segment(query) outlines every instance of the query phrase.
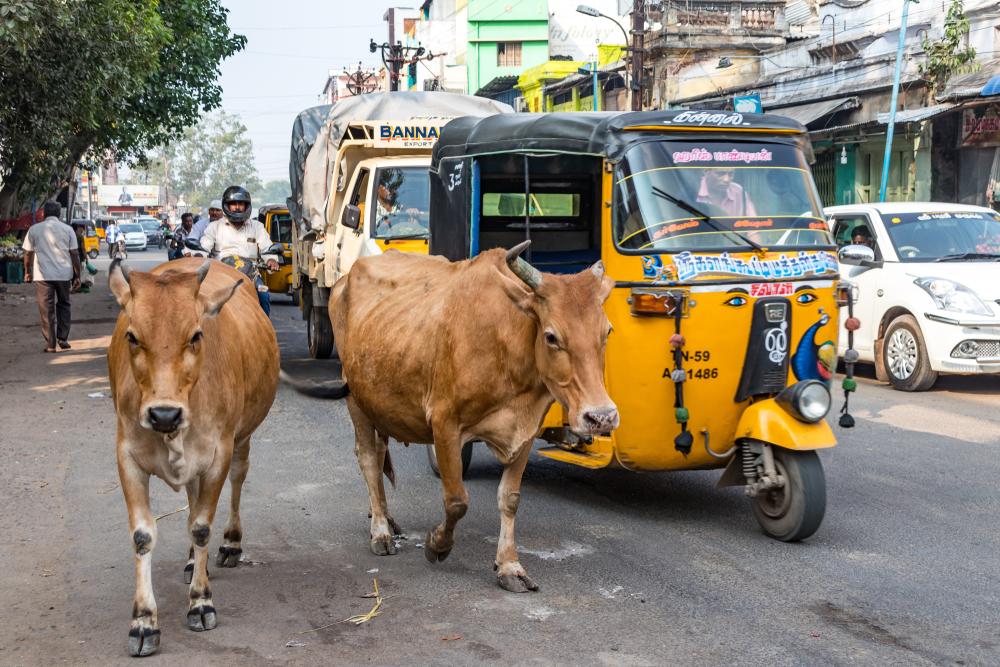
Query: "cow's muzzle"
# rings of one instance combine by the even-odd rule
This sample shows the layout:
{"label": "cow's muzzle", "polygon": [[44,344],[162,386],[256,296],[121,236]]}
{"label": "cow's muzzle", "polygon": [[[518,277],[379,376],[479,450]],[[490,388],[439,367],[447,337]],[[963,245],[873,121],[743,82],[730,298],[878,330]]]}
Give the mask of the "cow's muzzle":
{"label": "cow's muzzle", "polygon": [[147,417],[150,427],[154,430],[161,433],[172,433],[180,427],[183,417],[183,412],[182,408],[175,406],[154,406],[147,409]]}
{"label": "cow's muzzle", "polygon": [[605,435],[609,435],[613,429],[617,427],[619,423],[619,414],[615,406],[613,405],[604,407],[586,410],[581,416],[582,430],[588,434]]}

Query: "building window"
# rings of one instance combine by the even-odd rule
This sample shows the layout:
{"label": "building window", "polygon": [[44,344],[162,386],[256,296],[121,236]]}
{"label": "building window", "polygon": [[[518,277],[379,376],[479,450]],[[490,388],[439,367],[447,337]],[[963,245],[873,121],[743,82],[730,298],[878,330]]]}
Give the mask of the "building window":
{"label": "building window", "polygon": [[522,46],[521,42],[502,42],[497,44],[497,67],[520,67],[522,62]]}

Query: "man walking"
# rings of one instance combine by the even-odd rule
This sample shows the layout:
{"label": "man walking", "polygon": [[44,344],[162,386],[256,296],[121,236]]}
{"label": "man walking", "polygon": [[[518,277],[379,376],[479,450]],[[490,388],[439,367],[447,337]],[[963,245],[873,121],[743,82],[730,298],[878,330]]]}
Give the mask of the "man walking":
{"label": "man walking", "polygon": [[118,237],[120,233],[115,221],[111,220],[107,225],[105,229],[105,237],[108,248],[108,255],[110,259],[114,259],[116,252],[116,248]]}
{"label": "man walking", "polygon": [[79,288],[81,275],[81,264],[77,249],[77,240],[71,227],[59,219],[61,208],[59,202],[47,201],[43,206],[44,220],[30,227],[23,245],[26,280],[35,284],[42,329],[46,344],[45,352],[53,353],[60,349],[71,349],[68,340],[71,322],[70,290]]}

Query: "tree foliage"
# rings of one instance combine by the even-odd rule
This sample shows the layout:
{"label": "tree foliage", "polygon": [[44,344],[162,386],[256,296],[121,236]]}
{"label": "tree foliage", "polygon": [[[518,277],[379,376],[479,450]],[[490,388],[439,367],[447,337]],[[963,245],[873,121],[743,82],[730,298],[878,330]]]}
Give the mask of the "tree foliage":
{"label": "tree foliage", "polygon": [[966,71],[973,67],[976,54],[976,49],[966,44],[971,25],[964,13],[964,0],[953,0],[946,14],[942,39],[933,42],[925,36],[921,45],[927,57],[926,62],[920,65],[919,70],[921,75],[928,80],[932,95],[938,92],[952,75]]}
{"label": "tree foliage", "polygon": [[259,191],[251,191],[254,201],[263,204],[271,203],[274,204],[284,204],[291,193],[290,183],[288,179],[280,180],[266,181]]}
{"label": "tree foliage", "polygon": [[218,0],[0,0],[0,219],[14,214],[28,199],[46,195],[70,179],[76,164],[101,162],[111,155],[124,162],[141,162],[147,151],[180,136],[203,113],[221,105],[221,90],[217,83],[220,61],[243,48],[246,38],[231,33],[226,22],[227,13]]}
{"label": "tree foliage", "polygon": [[199,124],[184,131],[180,139],[153,152],[145,167],[133,170],[133,181],[165,185],[172,205],[182,199],[187,206],[206,208],[211,200],[221,198],[223,191],[231,185],[242,185],[253,194],[261,189],[261,185],[253,159],[253,147],[246,127],[237,116],[219,112],[205,117]]}

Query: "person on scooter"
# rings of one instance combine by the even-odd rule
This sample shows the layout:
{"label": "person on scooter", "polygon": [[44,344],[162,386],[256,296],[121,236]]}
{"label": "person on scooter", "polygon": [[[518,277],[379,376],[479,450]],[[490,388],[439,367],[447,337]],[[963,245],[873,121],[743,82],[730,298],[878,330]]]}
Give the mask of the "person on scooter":
{"label": "person on scooter", "polygon": [[[259,258],[265,262],[268,270],[275,271],[279,268],[277,255],[267,253],[272,244],[266,229],[262,223],[252,219],[251,199],[247,190],[239,186],[231,186],[225,190],[221,202],[221,208],[224,217],[213,222],[206,229],[200,240],[201,247],[219,260],[231,258],[254,262]],[[270,305],[269,292],[258,289],[264,285],[259,275],[255,278],[260,304],[266,314],[270,315]]]}
{"label": "person on scooter", "polygon": [[193,216],[189,211],[181,215],[181,221],[177,228],[173,231],[173,236],[170,242],[170,249],[168,252],[168,260],[174,260],[179,259],[190,254],[185,248],[185,242],[192,230],[193,226]]}

